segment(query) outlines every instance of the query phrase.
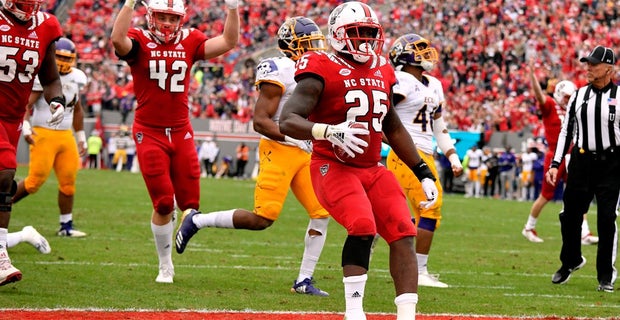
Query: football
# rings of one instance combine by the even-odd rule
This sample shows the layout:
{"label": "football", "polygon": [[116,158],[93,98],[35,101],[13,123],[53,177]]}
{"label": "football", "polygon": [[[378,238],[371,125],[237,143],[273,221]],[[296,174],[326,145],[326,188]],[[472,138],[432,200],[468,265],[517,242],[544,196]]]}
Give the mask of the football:
{"label": "football", "polygon": [[[334,153],[336,157],[336,158],[342,162],[346,162],[352,159],[341,147],[334,145],[333,144]],[[348,126],[351,128],[362,128],[366,129],[366,126],[361,123],[353,122]],[[359,135],[359,134],[355,136],[365,141],[369,144],[370,144],[370,136],[369,134],[363,135]],[[364,150],[363,151],[362,153],[366,152],[367,147],[360,147]],[[356,152],[356,156],[358,155]]]}

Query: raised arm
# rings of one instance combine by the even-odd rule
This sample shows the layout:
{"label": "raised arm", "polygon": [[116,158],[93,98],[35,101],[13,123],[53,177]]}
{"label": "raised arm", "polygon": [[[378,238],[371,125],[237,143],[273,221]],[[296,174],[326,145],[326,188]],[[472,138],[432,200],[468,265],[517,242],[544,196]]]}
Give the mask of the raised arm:
{"label": "raised arm", "polygon": [[238,42],[240,30],[240,25],[238,9],[238,0],[225,0],[228,12],[225,22],[223,34],[207,40],[204,46],[205,50],[204,54],[206,59],[210,59],[222,55],[235,47]]}
{"label": "raised arm", "polygon": [[528,74],[530,78],[531,85],[534,92],[534,95],[539,105],[544,105],[545,101],[545,96],[539,82],[534,73],[534,64],[533,59],[530,59],[527,66]]}
{"label": "raised arm", "polygon": [[131,26],[131,22],[134,11],[134,8],[136,0],[125,0],[125,3],[118,14],[114,23],[113,28],[111,34],[111,39],[114,47],[119,56],[125,56],[131,51],[132,47],[132,43],[131,39],[127,36],[129,29]]}

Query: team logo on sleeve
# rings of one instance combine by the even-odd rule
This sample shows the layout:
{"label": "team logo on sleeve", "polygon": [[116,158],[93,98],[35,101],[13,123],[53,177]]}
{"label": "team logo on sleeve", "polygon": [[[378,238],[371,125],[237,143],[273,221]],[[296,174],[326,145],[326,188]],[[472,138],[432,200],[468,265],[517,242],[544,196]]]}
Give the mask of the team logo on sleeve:
{"label": "team logo on sleeve", "polygon": [[136,140],[138,144],[141,144],[143,140],[143,133],[141,132],[137,132],[136,135]]}

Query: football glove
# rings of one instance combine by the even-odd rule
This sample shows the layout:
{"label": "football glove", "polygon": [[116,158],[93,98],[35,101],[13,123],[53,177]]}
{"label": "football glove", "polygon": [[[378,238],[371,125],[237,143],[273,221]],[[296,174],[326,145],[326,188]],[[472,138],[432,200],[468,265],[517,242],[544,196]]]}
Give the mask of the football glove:
{"label": "football glove", "polygon": [[328,140],[334,145],[342,148],[344,152],[354,159],[356,153],[361,153],[365,152],[363,148],[368,147],[368,142],[355,136],[358,135],[368,135],[369,133],[368,129],[362,128],[350,128],[351,121],[347,121],[336,125],[329,125],[321,123],[316,123],[313,125],[312,132],[313,137],[318,140]]}
{"label": "football glove", "polygon": [[28,120],[24,120],[22,124],[22,134],[24,137],[31,136],[33,133],[31,125]]}
{"label": "football glove", "polygon": [[432,206],[437,200],[438,190],[435,184],[435,183],[436,182],[429,178],[425,178],[421,180],[422,188],[424,192],[427,199],[427,201],[421,201],[420,203],[420,207],[423,208],[428,208]]}
{"label": "football glove", "polygon": [[312,144],[310,140],[299,140],[285,135],[285,144],[297,147],[302,150],[308,153],[312,153]]}
{"label": "football glove", "polygon": [[49,126],[56,126],[60,124],[63,120],[64,118],[64,97],[55,97],[50,101],[49,105],[51,114],[52,114],[50,118],[46,121]]}
{"label": "football glove", "polygon": [[237,9],[239,4],[239,1],[237,0],[225,0],[225,3],[228,9]]}

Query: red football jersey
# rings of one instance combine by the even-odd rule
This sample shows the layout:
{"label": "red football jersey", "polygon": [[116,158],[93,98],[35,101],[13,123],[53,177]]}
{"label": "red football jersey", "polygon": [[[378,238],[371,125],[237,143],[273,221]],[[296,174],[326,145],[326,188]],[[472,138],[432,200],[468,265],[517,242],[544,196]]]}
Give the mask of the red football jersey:
{"label": "red football jersey", "polygon": [[[324,83],[323,91],[317,105],[307,119],[316,123],[338,124],[347,121],[352,121],[364,124],[370,132],[370,142],[366,151],[362,154],[356,154],[354,159],[347,160],[347,164],[359,167],[365,167],[376,166],[381,159],[382,122],[391,104],[389,95],[392,87],[396,82],[395,72],[385,57],[380,56],[364,64],[360,64],[349,62],[331,53],[314,51],[309,51],[296,63],[296,81],[310,74],[320,77]],[[324,157],[336,159],[331,142],[324,140],[314,140],[312,157]]]}
{"label": "red football jersey", "polygon": [[190,82],[190,72],[193,65],[196,61],[204,59],[204,44],[207,39],[206,35],[195,29],[183,29],[177,38],[167,43],[163,44],[154,39],[150,32],[137,28],[129,29],[128,36],[137,42],[138,48],[127,56],[121,58],[127,61],[131,67],[137,104],[135,115],[135,121],[145,126],[166,128],[171,127],[181,127],[189,122],[189,114],[188,93]]}
{"label": "red football jersey", "polygon": [[562,121],[565,114],[565,111],[556,103],[554,99],[548,96],[545,96],[545,103],[539,106],[541,110],[542,116],[542,120],[549,149],[553,152],[555,151],[557,145],[559,134],[561,130]]}
{"label": "red football jersey", "polygon": [[8,14],[0,14],[0,110],[0,119],[13,122],[23,120],[25,110],[32,88],[35,77],[39,71],[46,52],[50,44],[62,36],[62,30],[56,17],[47,13],[39,12],[32,19],[30,23],[23,25],[16,22]]}

